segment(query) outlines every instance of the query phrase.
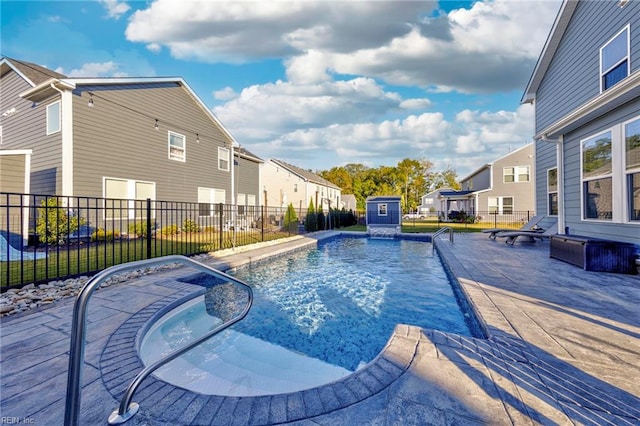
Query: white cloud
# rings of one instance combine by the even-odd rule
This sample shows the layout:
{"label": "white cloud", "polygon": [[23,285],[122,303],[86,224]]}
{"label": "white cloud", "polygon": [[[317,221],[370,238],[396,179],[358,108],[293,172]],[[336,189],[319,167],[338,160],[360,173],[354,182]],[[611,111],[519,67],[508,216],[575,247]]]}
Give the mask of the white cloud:
{"label": "white cloud", "polygon": [[135,11],[126,30],[128,40],[155,46],[167,46],[174,57],[186,60],[193,59],[205,62],[246,62],[269,58],[283,58],[289,81],[312,83],[328,81],[330,73],[365,75],[398,85],[416,85],[441,91],[454,90],[465,93],[483,93],[514,90],[524,85],[537,58],[561,1],[510,0],[478,1],[469,9],[454,10],[447,15],[433,13],[438,3],[427,1],[394,2],[388,1],[360,2],[338,1],[244,2],[156,0],[146,9]]}
{"label": "white cloud", "polygon": [[234,99],[238,97],[238,93],[237,93],[230,87],[226,87],[221,90],[215,91],[213,93],[214,99],[220,100],[227,101]]}
{"label": "white cloud", "polygon": [[[119,65],[111,60],[107,62],[99,63],[89,63],[83,64],[81,68],[73,69],[65,74],[71,77],[124,77],[128,75],[125,72],[119,71]],[[64,70],[59,72],[64,73]]]}
{"label": "white cloud", "polygon": [[120,2],[117,0],[98,0],[104,6],[107,11],[107,15],[109,18],[118,19],[130,10],[130,6],[124,2]]}

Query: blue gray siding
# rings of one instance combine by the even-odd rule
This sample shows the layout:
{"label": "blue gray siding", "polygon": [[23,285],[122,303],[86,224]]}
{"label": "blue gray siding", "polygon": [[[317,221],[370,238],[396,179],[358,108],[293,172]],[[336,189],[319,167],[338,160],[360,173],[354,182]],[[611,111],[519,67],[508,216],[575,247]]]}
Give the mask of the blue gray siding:
{"label": "blue gray siding", "polygon": [[593,121],[586,125],[564,136],[563,153],[565,160],[565,224],[569,229],[569,233],[636,243],[640,243],[640,226],[636,224],[612,223],[589,221],[582,221],[580,157],[580,141],[602,131],[609,129],[614,125],[627,120],[640,117],[640,99],[639,99]]}
{"label": "blue gray siding", "polygon": [[535,150],[536,170],[535,177],[536,199],[536,212],[539,214],[548,214],[547,199],[547,189],[548,185],[547,176],[547,170],[557,167],[557,162],[556,145],[553,143],[541,141],[535,141]]}
{"label": "blue gray siding", "polygon": [[624,8],[620,8],[617,1],[580,1],[555,55],[536,94],[536,134],[573,110],[600,94],[599,65],[600,48],[629,23],[631,24],[631,62],[631,73],[640,68],[640,25],[636,17],[640,15],[640,1],[629,1]]}

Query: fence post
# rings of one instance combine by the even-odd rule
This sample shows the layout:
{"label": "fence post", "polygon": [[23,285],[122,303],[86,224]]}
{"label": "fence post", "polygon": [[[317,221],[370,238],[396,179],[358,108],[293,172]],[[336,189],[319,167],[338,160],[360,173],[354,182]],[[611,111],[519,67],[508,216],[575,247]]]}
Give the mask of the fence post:
{"label": "fence post", "polygon": [[265,241],[264,236],[265,223],[266,211],[266,205],[263,205],[262,208],[261,227],[261,241],[263,242]]}
{"label": "fence post", "polygon": [[151,246],[152,242],[151,215],[151,199],[147,197],[146,204],[146,246],[147,244],[146,251],[146,258],[149,259],[151,258],[152,254]]}
{"label": "fence post", "polygon": [[219,229],[219,250],[223,250],[223,234],[224,230],[223,223],[223,219],[224,207],[223,203],[219,203],[218,205],[219,221],[219,225],[218,223]]}
{"label": "fence post", "polygon": [[497,217],[498,213],[497,211],[493,213],[494,215],[494,228],[497,228]]}

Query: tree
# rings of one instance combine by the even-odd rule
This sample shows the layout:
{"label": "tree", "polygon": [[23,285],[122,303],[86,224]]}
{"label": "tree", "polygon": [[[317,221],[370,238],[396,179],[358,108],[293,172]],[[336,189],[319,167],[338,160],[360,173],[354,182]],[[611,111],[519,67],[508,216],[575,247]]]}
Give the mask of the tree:
{"label": "tree", "polygon": [[41,201],[40,206],[37,210],[38,214],[36,221],[36,232],[39,236],[40,240],[50,244],[57,244],[62,242],[64,238],[78,230],[80,226],[85,224],[85,220],[76,215],[67,213],[67,207],[60,205],[58,197],[52,197]]}
{"label": "tree", "polygon": [[284,225],[286,229],[290,232],[297,232],[298,220],[295,209],[292,203],[290,203],[285,214],[284,221]]}
{"label": "tree", "polygon": [[310,198],[310,202],[307,210],[307,214],[305,220],[305,230],[308,232],[313,232],[318,230],[317,222],[317,217],[315,213],[314,203],[312,198]]}

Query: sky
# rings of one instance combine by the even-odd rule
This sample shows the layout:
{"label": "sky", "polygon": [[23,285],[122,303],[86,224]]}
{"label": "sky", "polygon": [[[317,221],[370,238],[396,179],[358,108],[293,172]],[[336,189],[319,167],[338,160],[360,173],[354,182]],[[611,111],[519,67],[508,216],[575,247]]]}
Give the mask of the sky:
{"label": "sky", "polygon": [[369,167],[394,166],[404,158],[430,160],[435,171],[453,168],[461,179],[490,162],[532,141],[534,130],[534,107],[520,101],[559,9],[561,0],[413,1],[314,1],[283,1],[159,0],[137,1],[100,0],[94,1],[0,1],[0,55],[38,64],[72,77],[182,77],[243,147],[265,160],[275,158],[315,172],[355,162]]}

